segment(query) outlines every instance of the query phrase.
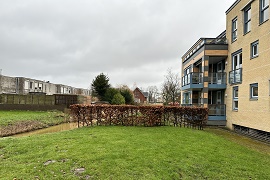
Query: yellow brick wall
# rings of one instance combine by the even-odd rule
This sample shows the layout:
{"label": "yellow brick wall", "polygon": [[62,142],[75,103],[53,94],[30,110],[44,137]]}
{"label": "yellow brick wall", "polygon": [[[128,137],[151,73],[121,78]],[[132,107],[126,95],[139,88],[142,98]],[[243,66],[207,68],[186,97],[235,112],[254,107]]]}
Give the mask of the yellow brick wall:
{"label": "yellow brick wall", "polygon": [[[240,10],[251,0],[241,0],[227,15],[226,29],[229,46],[227,63],[227,74],[232,68],[231,54],[236,51],[242,48],[242,66],[243,70],[242,75],[242,83],[237,85],[232,85],[228,84],[226,92],[227,96],[225,102],[227,106],[227,126],[232,129],[232,124],[234,124],[270,132],[270,86],[269,82],[270,78],[270,19],[262,24],[259,24],[259,0],[254,0],[251,4],[251,31],[244,35],[243,32],[243,11]],[[239,86],[238,108],[237,112],[232,110],[233,99],[232,98],[232,91],[234,86]],[[252,59],[250,57],[250,46],[255,40],[259,40],[259,57]],[[258,82],[258,100],[254,101],[250,100],[250,84]],[[232,43],[231,41],[232,21],[236,16],[238,21],[237,40]]]}

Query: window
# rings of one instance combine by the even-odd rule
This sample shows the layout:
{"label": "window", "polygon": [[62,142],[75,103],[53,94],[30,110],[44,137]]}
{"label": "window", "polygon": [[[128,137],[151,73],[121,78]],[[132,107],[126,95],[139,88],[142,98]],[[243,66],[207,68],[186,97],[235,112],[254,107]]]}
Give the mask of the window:
{"label": "window", "polygon": [[191,104],[191,100],[190,97],[191,93],[189,92],[185,92],[183,95],[183,104]]}
{"label": "window", "polygon": [[232,84],[241,83],[242,81],[242,49],[239,50],[232,54],[232,71],[229,72],[229,83]]}
{"label": "window", "polygon": [[33,82],[30,82],[29,88],[32,89],[33,89]]}
{"label": "window", "polygon": [[233,88],[233,110],[238,110],[238,86],[234,87]]}
{"label": "window", "polygon": [[269,0],[260,0],[260,23],[262,23],[269,19]]}
{"label": "window", "polygon": [[251,58],[254,58],[258,56],[259,52],[258,45],[259,45],[259,41],[256,41],[252,43],[251,46]]}
{"label": "window", "polygon": [[251,6],[249,6],[245,8],[244,11],[244,34],[248,33],[249,31],[250,33],[251,27]]}
{"label": "window", "polygon": [[237,18],[236,18],[232,20],[232,42],[234,42],[237,38]]}
{"label": "window", "polygon": [[258,83],[253,83],[255,84],[250,84],[250,99],[258,99]]}

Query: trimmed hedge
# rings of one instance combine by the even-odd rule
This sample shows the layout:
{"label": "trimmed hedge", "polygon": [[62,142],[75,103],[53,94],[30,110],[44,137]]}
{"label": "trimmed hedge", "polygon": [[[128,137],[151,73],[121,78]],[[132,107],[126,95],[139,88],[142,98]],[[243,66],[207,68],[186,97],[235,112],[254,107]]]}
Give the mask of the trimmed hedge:
{"label": "trimmed hedge", "polygon": [[208,117],[208,108],[196,107],[167,106],[144,106],[122,105],[89,105],[75,104],[70,106],[72,116],[78,121],[78,127],[80,123],[81,124],[89,126],[89,125],[93,126],[94,124],[99,125],[112,125],[135,126],[161,126],[168,125],[193,127],[195,128],[202,129],[206,124]]}

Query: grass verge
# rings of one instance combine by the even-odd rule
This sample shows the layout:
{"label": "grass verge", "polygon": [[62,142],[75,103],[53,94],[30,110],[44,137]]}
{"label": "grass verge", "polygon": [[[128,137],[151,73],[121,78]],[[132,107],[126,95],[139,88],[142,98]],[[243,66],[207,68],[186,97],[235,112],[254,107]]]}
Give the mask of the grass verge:
{"label": "grass verge", "polygon": [[18,138],[4,138],[0,139],[0,179],[112,179],[270,179],[270,169],[265,166],[270,164],[270,158],[269,154],[263,152],[259,152],[242,145],[209,131],[200,131],[186,128],[166,127],[129,127],[101,126],[99,127],[85,127],[69,131],[57,133]]}
{"label": "grass verge", "polygon": [[66,116],[63,112],[57,111],[0,111],[0,137],[11,135],[15,134],[34,130],[62,123],[66,121]]}

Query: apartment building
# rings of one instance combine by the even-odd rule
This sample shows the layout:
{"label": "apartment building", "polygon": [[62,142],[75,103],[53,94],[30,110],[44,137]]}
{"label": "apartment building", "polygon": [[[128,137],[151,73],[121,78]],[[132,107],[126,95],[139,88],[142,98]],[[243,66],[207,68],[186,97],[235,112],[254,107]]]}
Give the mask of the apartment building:
{"label": "apartment building", "polygon": [[227,60],[228,78],[228,82],[226,92],[227,96],[225,99],[225,103],[227,107],[227,127],[248,134],[266,134],[270,139],[270,57],[270,32],[269,9],[269,0],[237,0],[226,12],[226,35],[228,42],[228,56]]}
{"label": "apartment building", "polygon": [[182,106],[201,106],[209,108],[209,112],[208,125],[226,125],[226,115],[225,94],[225,90],[227,86],[226,81],[226,61],[228,53],[228,46],[226,38],[226,31],[225,31],[215,38],[200,38],[182,57],[182,81],[181,96]]}
{"label": "apartment building", "polygon": [[72,87],[67,85],[59,84],[55,84],[48,81],[44,81],[30,78],[22,77],[12,77],[0,75],[0,94],[23,94],[23,95],[31,93],[42,93],[47,95],[60,94],[81,95],[90,96],[90,90],[86,89]]}
{"label": "apartment building", "polygon": [[182,105],[197,106],[209,107],[209,117],[208,124],[213,125],[225,125],[231,129],[248,135],[259,136],[268,140],[270,139],[270,32],[269,9],[269,0],[236,0],[232,6],[226,12],[226,30],[222,34],[215,38],[201,38],[182,56]]}

